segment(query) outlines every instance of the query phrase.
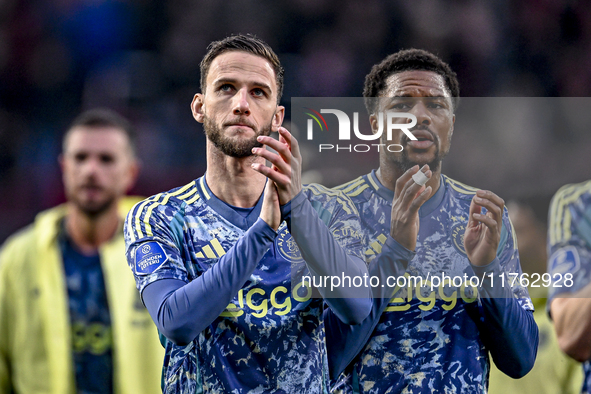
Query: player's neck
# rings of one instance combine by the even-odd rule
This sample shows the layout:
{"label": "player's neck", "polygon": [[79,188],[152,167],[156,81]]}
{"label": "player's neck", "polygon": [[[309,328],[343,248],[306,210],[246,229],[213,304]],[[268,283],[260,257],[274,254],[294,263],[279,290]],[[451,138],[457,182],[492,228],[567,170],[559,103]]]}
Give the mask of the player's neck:
{"label": "player's neck", "polygon": [[252,164],[256,162],[260,162],[264,164],[264,159],[256,156],[250,156],[243,158],[236,158],[228,156],[222,153],[208,141],[207,152],[207,163],[206,182],[210,189],[217,198],[233,206],[246,208],[252,207],[256,204],[263,192],[266,180],[265,176],[252,169]]}
{"label": "player's neck", "polygon": [[[396,181],[406,172],[394,165],[384,165],[382,162],[376,173],[378,179],[382,184],[384,186],[390,190],[395,191]],[[431,177],[424,186],[426,187],[431,186],[432,191],[430,197],[436,193],[440,186],[441,165],[440,168],[433,172]]]}
{"label": "player's neck", "polygon": [[65,222],[65,227],[69,237],[81,252],[91,254],[96,252],[100,246],[110,240],[117,231],[120,224],[120,219],[118,213],[117,205],[116,203],[106,211],[96,216],[87,214],[82,211],[73,204],[69,204]]}

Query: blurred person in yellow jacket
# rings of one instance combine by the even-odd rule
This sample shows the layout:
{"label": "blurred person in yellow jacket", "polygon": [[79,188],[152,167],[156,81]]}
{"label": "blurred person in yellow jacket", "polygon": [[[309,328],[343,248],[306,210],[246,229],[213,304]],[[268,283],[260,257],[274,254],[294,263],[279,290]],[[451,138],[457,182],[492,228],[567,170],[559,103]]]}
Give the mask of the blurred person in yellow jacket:
{"label": "blurred person in yellow jacket", "polygon": [[157,331],[137,294],[133,277],[126,264],[123,234],[123,219],[129,208],[139,200],[124,196],[136,180],[138,168],[134,145],[134,133],[128,121],[113,111],[102,109],[95,109],[83,113],[77,117],[64,135],[63,152],[59,159],[68,203],[38,214],[34,223],[9,238],[0,251],[0,393],[50,393],[59,394],[80,393],[107,394],[160,393],[160,379],[163,354]]}
{"label": "blurred person in yellow jacket", "polygon": [[539,344],[537,356],[533,369],[524,377],[520,379],[513,379],[502,373],[495,367],[491,368],[489,387],[489,394],[519,393],[524,394],[579,394],[584,375],[580,364],[561,351],[553,325],[548,315],[546,304],[548,293],[548,283],[545,279],[547,255],[546,249],[547,215],[551,197],[540,196],[520,199],[509,202],[508,206],[511,218],[517,238],[522,269],[529,282],[529,292],[535,307],[534,317],[539,329]]}

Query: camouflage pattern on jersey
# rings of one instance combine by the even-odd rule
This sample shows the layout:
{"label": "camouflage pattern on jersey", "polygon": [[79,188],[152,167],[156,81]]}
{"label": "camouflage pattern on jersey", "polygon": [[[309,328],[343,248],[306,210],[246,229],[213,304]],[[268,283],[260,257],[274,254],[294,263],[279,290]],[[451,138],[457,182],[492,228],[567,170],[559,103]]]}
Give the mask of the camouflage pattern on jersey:
{"label": "camouflage pattern on jersey", "polygon": [[[294,241],[283,222],[273,245],[258,264],[256,269],[223,313],[217,318],[187,346],[177,346],[166,340],[166,356],[164,362],[164,393],[326,393],[328,377],[323,318],[323,299],[312,297],[312,289],[301,284],[301,276],[310,275]],[[180,279],[188,283],[210,269],[244,234],[249,227],[232,221],[234,211],[214,196],[205,183],[205,176],[187,185],[152,197],[135,206],[128,215],[125,232],[126,236],[128,263],[133,270],[140,293],[149,283],[166,278]],[[352,231],[359,235],[361,231],[355,208],[345,196],[317,185],[304,187],[304,193],[339,242],[349,253],[362,257],[360,238],[344,236]],[[146,264],[136,267],[136,253],[162,247],[163,259],[145,257]],[[261,201],[252,213],[256,220],[260,211]]]}
{"label": "camouflage pattern on jersey", "polygon": [[[358,357],[355,367],[360,393],[486,393],[489,370],[489,358],[475,323],[466,310],[468,304],[478,305],[478,290],[463,279],[474,275],[464,248],[463,237],[468,220],[470,203],[477,190],[442,176],[439,190],[419,210],[420,224],[415,256],[409,263],[406,274],[406,286],[402,281],[382,316],[365,348]],[[380,252],[390,228],[393,192],[381,185],[374,171],[337,188],[349,196],[357,207],[369,242],[364,255],[368,264]],[[497,253],[503,272],[521,273],[514,232],[505,209],[501,240]],[[511,291],[524,309],[534,310],[526,289],[516,284]],[[338,392],[349,393],[353,390],[352,384],[353,378],[351,374],[341,381]],[[423,286],[413,278],[424,279]],[[453,286],[452,279],[462,277]]]}
{"label": "camouflage pattern on jersey", "polygon": [[[548,272],[551,276],[551,284],[549,288],[548,306],[553,298],[581,290],[591,282],[591,180],[583,183],[567,185],[561,188],[552,199],[549,214],[548,251]],[[582,390],[583,394],[591,393],[591,361],[585,361],[583,365],[585,376]]]}

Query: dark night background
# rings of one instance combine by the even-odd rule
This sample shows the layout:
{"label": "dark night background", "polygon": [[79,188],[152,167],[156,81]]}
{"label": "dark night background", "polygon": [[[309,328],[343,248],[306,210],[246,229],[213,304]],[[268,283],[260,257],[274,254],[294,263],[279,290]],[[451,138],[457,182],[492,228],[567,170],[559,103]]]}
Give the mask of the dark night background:
{"label": "dark night background", "polygon": [[[275,48],[286,69],[286,83],[283,102],[289,109],[290,97],[360,96],[364,78],[373,64],[400,48],[417,47],[432,51],[447,61],[458,74],[462,97],[589,97],[591,90],[591,7],[587,2],[544,0],[486,2],[430,0],[410,1],[294,0],[290,1],[252,0],[205,1],[75,0],[7,0],[0,2],[0,240],[33,220],[35,214],[64,200],[57,158],[64,128],[82,110],[98,106],[107,106],[130,118],[139,131],[139,152],[144,168],[133,194],[149,195],[189,182],[205,171],[205,140],[200,125],[193,120],[189,107],[193,95],[199,91],[199,64],[208,43],[232,33],[255,33]],[[460,181],[491,189],[507,199],[530,194],[550,194],[563,184],[591,179],[591,102],[588,98],[565,101],[530,100],[505,123],[492,121],[491,127],[479,127],[477,120],[458,128],[442,171]],[[329,170],[322,180],[328,187],[352,179],[352,175]],[[550,109],[566,105],[557,115]]]}

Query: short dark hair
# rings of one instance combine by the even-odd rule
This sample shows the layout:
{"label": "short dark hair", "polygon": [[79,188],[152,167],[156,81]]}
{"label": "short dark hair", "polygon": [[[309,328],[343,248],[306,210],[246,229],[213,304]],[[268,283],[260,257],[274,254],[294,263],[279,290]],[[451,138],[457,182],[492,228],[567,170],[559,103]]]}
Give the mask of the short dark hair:
{"label": "short dark hair", "polygon": [[277,88],[277,103],[279,103],[283,92],[283,86],[284,70],[277,55],[267,43],[253,35],[248,34],[246,35],[232,35],[221,40],[212,42],[208,47],[205,55],[200,64],[200,73],[201,71],[200,83],[201,91],[205,94],[206,86],[206,81],[210,66],[214,59],[225,52],[234,51],[243,51],[266,59],[272,66],[275,73]]}
{"label": "short dark hair", "polygon": [[65,152],[67,140],[72,130],[77,127],[87,127],[91,128],[112,127],[123,131],[128,138],[130,147],[133,155],[136,155],[136,131],[128,120],[113,110],[106,108],[97,108],[89,110],[83,112],[74,119],[64,134],[62,141],[62,146],[63,152]]}
{"label": "short dark hair", "polygon": [[435,55],[427,51],[413,48],[399,51],[390,55],[378,64],[374,65],[372,69],[365,79],[363,94],[368,112],[371,114],[375,112],[376,101],[368,98],[378,97],[386,87],[386,80],[393,74],[405,71],[431,71],[441,75],[444,79],[447,87],[452,98],[452,103],[455,110],[459,102],[459,85],[456,73],[452,71],[449,65]]}

